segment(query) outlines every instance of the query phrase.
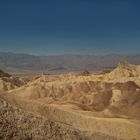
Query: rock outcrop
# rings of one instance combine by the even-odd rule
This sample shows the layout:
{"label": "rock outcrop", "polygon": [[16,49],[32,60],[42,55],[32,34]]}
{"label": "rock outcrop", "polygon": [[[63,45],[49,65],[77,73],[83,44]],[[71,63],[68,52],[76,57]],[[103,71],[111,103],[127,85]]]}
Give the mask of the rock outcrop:
{"label": "rock outcrop", "polygon": [[22,78],[16,77],[4,72],[5,71],[0,70],[0,92],[2,92],[9,91],[9,90],[17,88],[25,84],[24,80]]}
{"label": "rock outcrop", "polygon": [[6,73],[2,70],[0,70],[0,77],[11,77],[11,75],[7,73]]}
{"label": "rock outcrop", "polygon": [[112,79],[118,79],[131,78],[135,78],[136,76],[136,78],[140,77],[140,66],[136,66],[136,65],[129,64],[125,61],[120,61],[117,68],[112,71],[109,75],[109,78]]}

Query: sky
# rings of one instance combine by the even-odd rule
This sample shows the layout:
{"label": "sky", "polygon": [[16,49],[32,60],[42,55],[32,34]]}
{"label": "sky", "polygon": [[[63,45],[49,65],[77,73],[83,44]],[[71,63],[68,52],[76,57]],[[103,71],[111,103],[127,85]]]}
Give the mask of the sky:
{"label": "sky", "polygon": [[140,53],[140,0],[0,0],[0,51],[5,52],[27,53],[41,55],[64,54],[97,54],[120,53]]}

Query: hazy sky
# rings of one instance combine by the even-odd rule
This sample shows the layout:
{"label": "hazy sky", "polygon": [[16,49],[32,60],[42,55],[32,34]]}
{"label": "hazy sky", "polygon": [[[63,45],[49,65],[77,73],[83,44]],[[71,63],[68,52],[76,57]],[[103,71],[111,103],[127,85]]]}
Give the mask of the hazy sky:
{"label": "hazy sky", "polygon": [[0,51],[21,52],[25,53],[40,54],[53,54],[76,53],[93,53],[97,54],[101,53],[140,53],[140,0],[0,0]]}

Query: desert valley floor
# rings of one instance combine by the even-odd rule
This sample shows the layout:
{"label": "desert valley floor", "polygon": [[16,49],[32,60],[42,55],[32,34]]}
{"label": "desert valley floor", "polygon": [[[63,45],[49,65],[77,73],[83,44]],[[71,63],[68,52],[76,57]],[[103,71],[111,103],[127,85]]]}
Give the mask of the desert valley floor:
{"label": "desert valley floor", "polygon": [[79,73],[72,73],[53,75],[46,74],[30,76],[24,76],[10,75],[0,70],[0,139],[3,140],[140,140],[140,66],[129,64],[126,62],[120,62],[114,70],[110,71],[105,71],[94,74],[87,72],[87,71]]}

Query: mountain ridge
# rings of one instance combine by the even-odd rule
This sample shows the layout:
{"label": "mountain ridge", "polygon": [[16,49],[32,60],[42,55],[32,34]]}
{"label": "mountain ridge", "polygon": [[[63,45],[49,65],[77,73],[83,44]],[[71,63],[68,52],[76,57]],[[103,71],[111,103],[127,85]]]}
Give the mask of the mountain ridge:
{"label": "mountain ridge", "polygon": [[66,54],[61,55],[43,56],[34,55],[22,53],[2,52],[0,52],[0,68],[6,71],[11,72],[19,73],[22,72],[34,72],[32,71],[41,72],[47,71],[52,72],[60,72],[77,71],[81,71],[85,70],[96,71],[109,69],[113,69],[117,64],[120,60],[125,60],[133,64],[140,64],[140,54],[128,54],[123,55],[119,54],[96,55],[88,54],[82,55],[84,54],[70,54],[66,55]]}

